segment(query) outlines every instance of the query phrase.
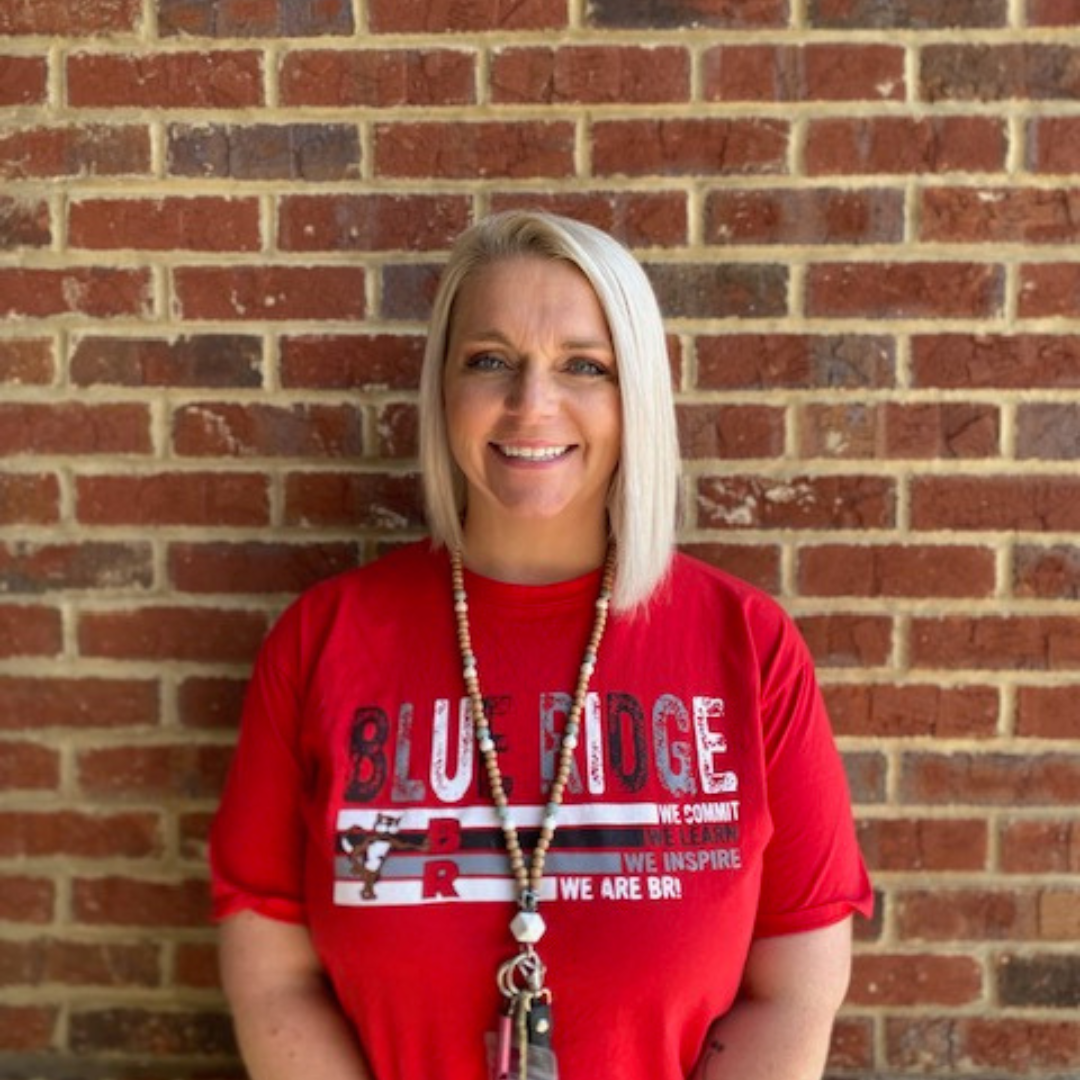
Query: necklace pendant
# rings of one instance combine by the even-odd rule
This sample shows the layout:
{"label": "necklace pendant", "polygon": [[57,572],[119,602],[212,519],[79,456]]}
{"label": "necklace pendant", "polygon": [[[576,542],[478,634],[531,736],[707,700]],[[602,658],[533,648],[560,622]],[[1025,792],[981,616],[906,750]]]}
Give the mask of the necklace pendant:
{"label": "necklace pendant", "polygon": [[546,927],[543,917],[536,911],[521,910],[517,914],[511,922],[510,927],[513,936],[520,944],[529,945],[537,943],[544,935]]}

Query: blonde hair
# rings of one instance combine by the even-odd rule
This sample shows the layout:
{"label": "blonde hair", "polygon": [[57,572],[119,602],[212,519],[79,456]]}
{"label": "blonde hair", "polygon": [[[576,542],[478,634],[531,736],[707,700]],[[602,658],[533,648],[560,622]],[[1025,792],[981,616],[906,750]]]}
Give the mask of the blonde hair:
{"label": "blonde hair", "polygon": [[622,414],[622,438],[619,464],[608,497],[609,527],[620,554],[613,603],[623,611],[644,603],[666,576],[675,543],[679,450],[664,327],[654,292],[641,266],[621,244],[599,229],[574,220],[542,212],[518,210],[490,216],[460,235],[442,275],[431,315],[420,384],[420,459],[429,526],[434,542],[454,547],[461,546],[465,491],[464,478],[450,453],[443,397],[443,374],[454,301],[463,283],[478,270],[498,260],[527,256],[567,261],[589,280],[605,314],[617,361]]}

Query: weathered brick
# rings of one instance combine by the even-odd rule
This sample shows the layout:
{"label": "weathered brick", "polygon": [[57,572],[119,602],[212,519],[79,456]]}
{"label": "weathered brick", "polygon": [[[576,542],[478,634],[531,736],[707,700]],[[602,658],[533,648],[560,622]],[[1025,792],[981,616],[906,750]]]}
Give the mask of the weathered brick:
{"label": "weathered brick", "polygon": [[161,854],[164,849],[161,820],[157,813],[136,811],[106,814],[66,810],[0,812],[0,855],[7,857],[46,857],[64,855],[79,858],[142,858]]}
{"label": "weathered brick", "polygon": [[11,730],[57,728],[102,728],[148,726],[157,722],[159,704],[157,682],[152,680],[53,676],[48,677],[0,676],[0,727]]}
{"label": "weathered brick", "polygon": [[592,159],[594,175],[600,176],[695,176],[776,174],[784,171],[790,126],[784,121],[751,119],[673,119],[599,120],[592,125]]}
{"label": "weathered brick", "polygon": [[1017,616],[918,618],[911,623],[911,664],[916,667],[969,667],[983,669],[1044,670],[1068,670],[1080,668],[1080,623],[1065,616]]}
{"label": "weathered brick", "polygon": [[689,403],[678,405],[677,418],[683,459],[721,458],[726,460],[742,458],[768,458],[781,456],[784,444],[784,411],[780,408],[750,405],[715,406]]}
{"label": "weathered brick", "polygon": [[[56,898],[56,886],[53,880],[43,877],[35,877],[19,874],[0,874],[0,918],[6,921],[30,924],[44,924],[52,922]],[[4,1036],[4,1009],[0,1006],[0,1044],[7,1048],[13,1048],[13,1042]]]}
{"label": "weathered brick", "polygon": [[854,318],[990,318],[998,313],[1003,302],[1004,282],[1001,267],[976,263],[936,262],[884,263],[819,263],[808,268],[806,291],[806,313],[813,317]]}
{"label": "weathered brick", "polygon": [[174,273],[177,313],[183,318],[191,320],[216,319],[272,320],[350,320],[363,318],[365,310],[365,270],[360,267],[261,265],[229,267],[178,267]]}
{"label": "weathered brick", "polygon": [[156,0],[159,32],[164,36],[192,35],[226,38],[247,38],[293,36],[339,35],[350,34],[354,29],[352,7],[347,0],[322,0],[318,3],[298,3],[291,0],[247,0],[243,3],[223,3],[219,0]]}
{"label": "weathered brick", "polygon": [[376,125],[374,135],[375,172],[378,177],[461,179],[494,178],[560,178],[574,174],[574,128],[569,121],[523,121],[512,122],[406,122]]}
{"label": "weathered brick", "polygon": [[1077,956],[1045,955],[1029,956],[1007,955],[998,962],[996,969],[998,991],[1002,1005],[1024,1007],[1040,1006],[1055,1008],[1075,1008],[1080,1005],[1080,960]]}
{"label": "weathered brick", "polygon": [[866,1072],[872,1068],[874,1057],[873,1023],[869,1020],[844,1016],[839,1018],[833,1028],[827,1065],[830,1070],[850,1070]]}
{"label": "weathered brick", "polygon": [[1066,821],[1056,817],[1051,821],[1019,820],[1003,822],[1000,830],[1001,868],[1005,873],[1020,874],[1080,874],[1080,821]]}
{"label": "weathered brick", "polygon": [[160,605],[117,611],[83,611],[78,618],[77,635],[80,655],[116,659],[183,660],[224,663],[250,662],[267,628],[267,616],[262,612],[238,610],[219,610]]}
{"label": "weathered brick", "polygon": [[643,104],[687,101],[690,93],[690,56],[686,49],[673,46],[580,45],[555,47],[513,47],[497,50],[492,58],[491,85],[493,102],[504,104],[528,103],[533,104]]}
{"label": "weathered brick", "polygon": [[60,519],[60,492],[58,478],[52,474],[39,474],[9,473],[0,475],[0,518],[7,524],[41,525],[54,523]]}
{"label": "weathered brick", "polygon": [[288,337],[282,340],[280,348],[281,379],[283,386],[325,389],[417,389],[425,339],[420,334],[371,334],[332,336]]}
{"label": "weathered brick", "polygon": [[760,318],[784,315],[787,310],[788,268],[780,263],[760,265],[716,262],[700,263],[660,263],[650,262],[645,267],[662,311],[669,318],[720,318],[727,317]]}
{"label": "weathered brick", "polygon": [[44,385],[52,382],[55,374],[52,343],[48,338],[0,339],[0,382],[12,385]]}
{"label": "weathered brick", "polygon": [[1038,388],[1067,389],[1080,387],[1080,336],[1064,334],[973,335],[944,333],[940,334],[915,335],[912,339],[912,384],[918,387],[952,389],[1034,389]]}
{"label": "weathered brick", "polygon": [[0,542],[0,592],[8,594],[31,594],[54,590],[71,589],[77,590],[100,589],[114,590],[147,588],[153,581],[152,550],[148,544],[85,541],[77,543]]}
{"label": "weathered brick", "polygon": [[[57,750],[27,741],[3,740],[0,745],[0,786],[5,792],[24,791],[54,791],[60,781],[60,757]],[[2,636],[4,632],[3,620],[4,612],[0,609],[0,656],[5,655]]]}
{"label": "weathered brick", "polygon": [[1077,218],[1080,214],[1080,189],[1022,190],[987,187],[971,188],[928,188],[921,192],[920,217],[921,239],[932,242],[1054,244],[1075,243],[1080,236]]}
{"label": "weathered brick", "polygon": [[[1080,171],[1080,116],[1047,116],[1033,118],[1027,123],[1026,162],[1028,168],[1041,173],[1058,174],[1074,174]],[[1076,18],[1080,23],[1080,6]]]}
{"label": "weathered brick", "polygon": [[218,951],[215,945],[190,942],[180,942],[176,950],[175,957],[175,980],[178,986],[214,990],[220,989],[219,960]]}
{"label": "weathered brick", "polygon": [[980,964],[974,957],[930,954],[870,954],[855,957],[848,1001],[855,1005],[872,1006],[960,1006],[974,1003],[982,992],[982,978]]}
{"label": "weathered brick", "polygon": [[1034,597],[1048,599],[1074,600],[1080,598],[1080,547],[1066,544],[1047,546],[1028,544],[1016,544],[1013,553],[1012,584],[1014,595],[1021,597]]}
{"label": "weathered brick", "polygon": [[1037,903],[1034,894],[1023,890],[967,889],[939,889],[900,890],[893,895],[893,907],[897,937],[903,941],[942,942],[1031,940],[1037,935]]}
{"label": "weathered brick", "polygon": [[136,176],[149,174],[151,166],[151,149],[149,127],[130,124],[111,125],[89,123],[85,124],[45,127],[9,127],[6,132],[0,132],[0,179],[15,179]]}
{"label": "weathered brick", "polygon": [[721,45],[705,50],[702,61],[705,100],[730,101],[810,101],[903,100],[905,92],[904,53],[901,47],[881,44],[854,45],[830,43],[793,46],[755,45]]}
{"label": "weathered brick", "polygon": [[1029,26],[1073,27],[1080,22],[1080,0],[1027,0],[1027,22]]}
{"label": "weathered brick", "polygon": [[72,267],[65,269],[0,268],[0,315],[11,317],[46,318],[77,314],[97,318],[108,318],[122,316],[149,316],[152,302],[150,276],[147,270],[104,267],[89,268]]}
{"label": "weathered brick", "polygon": [[409,474],[403,475],[352,472],[348,473],[292,473],[285,480],[285,523],[289,525],[362,527],[396,530],[419,527],[423,522],[422,499],[417,475]]}
{"label": "weathered brick", "polygon": [[847,782],[855,805],[874,805],[884,803],[886,798],[887,764],[884,754],[878,751],[844,752],[843,757]]}
{"label": "weathered brick", "polygon": [[146,454],[152,450],[149,409],[145,404],[127,403],[93,405],[70,401],[53,404],[15,403],[0,404],[0,454],[8,456],[22,454]]}
{"label": "weathered brick", "polygon": [[476,97],[476,54],[470,50],[409,48],[388,50],[367,49],[358,51],[302,50],[288,53],[282,63],[280,77],[282,104],[286,106],[318,106],[383,108],[408,106],[429,108],[473,104]]}
{"label": "weathered brick", "polygon": [[180,250],[216,252],[258,250],[261,245],[258,202],[255,198],[178,197],[159,199],[89,199],[72,201],[69,208],[68,243],[75,248],[167,251]]}
{"label": "weathered brick", "polygon": [[145,1060],[148,1055],[155,1060],[191,1053],[191,1047],[198,1047],[201,1055],[236,1055],[231,1019],[226,1011],[213,1012],[195,1009],[160,1011],[133,1007],[105,1009],[81,1006],[71,1009],[69,1042],[72,1050],[84,1060],[106,1054],[111,1056],[122,1053]]}
{"label": "weathered brick", "polygon": [[565,0],[436,0],[422,4],[403,4],[398,0],[368,0],[368,26],[374,33],[459,33],[471,31],[514,31],[560,29],[567,27],[567,12]]}
{"label": "weathered brick", "polygon": [[260,53],[250,50],[220,50],[149,54],[136,56],[120,54],[76,54],[68,58],[66,72],[68,104],[77,108],[113,108],[136,107],[160,109],[187,108],[239,109],[256,107],[264,104]]}
{"label": "weathered brick", "polygon": [[466,197],[455,195],[294,195],[281,198],[278,214],[278,239],[281,249],[287,251],[417,251],[447,249],[470,222],[470,206]]}
{"label": "weathered brick", "polygon": [[258,337],[233,334],[185,335],[172,339],[84,336],[76,339],[70,361],[70,377],[77,386],[113,385],[129,387],[256,387],[261,384],[262,342]]}
{"label": "weathered brick", "polygon": [[592,26],[607,28],[650,29],[674,29],[684,27],[754,28],[787,26],[788,20],[788,0],[676,0],[660,3],[655,0],[592,0],[588,7],[588,19]]}
{"label": "weathered brick", "polygon": [[903,872],[920,874],[950,871],[982,871],[987,869],[989,850],[988,823],[978,818],[950,819],[921,818],[887,819],[874,818],[861,821],[858,830],[859,844],[871,871]]}
{"label": "weathered brick", "polygon": [[177,692],[177,713],[182,727],[195,728],[237,730],[248,681],[241,678],[190,676],[181,682]]}
{"label": "weathered brick", "polygon": [[1055,317],[1074,318],[1080,307],[1080,263],[1040,263],[1021,265],[1018,305],[1018,314],[1024,318],[1036,318]]}
{"label": "weathered brick", "polygon": [[911,494],[911,520],[913,529],[954,529],[1056,531],[1075,531],[1080,529],[1080,481],[1070,476],[1008,476],[968,477],[943,475],[918,477],[913,480]]}
{"label": "weathered brick", "polygon": [[899,796],[903,802],[953,806],[1071,806],[1075,804],[1075,792],[1080,781],[1080,758],[1064,754],[1027,755],[1023,754],[954,752],[927,752],[906,753],[902,759],[899,780]]}
{"label": "weathered brick", "polygon": [[248,473],[164,473],[144,476],[83,476],[76,479],[77,519],[84,524],[97,525],[137,524],[142,525],[258,526],[267,524],[270,515],[267,477]]}
{"label": "weathered brick", "polygon": [[1,55],[0,60],[0,107],[15,107],[38,104],[44,104],[47,98],[48,60],[43,56]]}
{"label": "weathered brick", "polygon": [[887,388],[895,384],[895,342],[889,337],[854,335],[764,334],[736,334],[714,336],[705,333],[697,338],[698,387],[702,389],[857,388]]}
{"label": "weathered brick", "polygon": [[45,983],[84,987],[152,987],[160,984],[163,964],[160,947],[154,943],[119,944],[67,941],[51,937],[39,937],[27,940],[0,942],[0,976],[6,986],[35,986]]}
{"label": "weathered brick", "polygon": [[805,167],[810,176],[870,174],[935,174],[972,171],[998,171],[1004,168],[1007,149],[1007,130],[1004,121],[995,117],[945,117],[922,118],[890,116],[885,117],[817,119],[809,121],[805,152]]}
{"label": "weathered brick", "polygon": [[757,476],[703,477],[698,484],[698,525],[705,528],[884,528],[892,525],[895,513],[895,484],[889,479],[867,476],[805,476],[774,478]]}
{"label": "weathered brick", "polygon": [[1073,404],[1044,402],[1040,403],[1022,404],[1018,407],[1016,425],[1016,456],[1023,459],[1074,460],[1080,457],[1080,405]]}
{"label": "weathered brick", "polygon": [[205,880],[186,880],[154,881],[116,876],[103,877],[78,877],[73,882],[72,900],[74,916],[84,924],[102,926],[110,925],[140,927],[198,927],[206,925],[209,914],[209,895]]}
{"label": "weathered brick", "polygon": [[1080,726],[1075,722],[1080,704],[1080,687],[1071,685],[1058,687],[1021,686],[1018,690],[1016,704],[1016,734],[1021,737],[1045,738],[1067,740],[1080,739]]}
{"label": "weathered brick", "polygon": [[136,31],[141,21],[142,7],[140,0],[96,0],[92,3],[71,4],[64,0],[34,0],[30,2],[5,3],[0,9],[0,34],[43,35],[62,37],[85,37]]}
{"label": "weathered brick", "polygon": [[6,603],[0,605],[0,658],[23,656],[46,656],[58,654],[62,648],[62,632],[60,612],[53,607],[24,604]]}
{"label": "weathered brick", "polygon": [[55,1031],[60,1023],[60,1008],[48,1005],[34,1005],[0,1004],[0,1043],[6,1050],[14,1053],[51,1050]]}
{"label": "weathered brick", "polygon": [[44,200],[0,196],[0,250],[11,250],[21,248],[40,248],[49,246],[53,240],[49,206]]}
{"label": "weathered brick", "polygon": [[1002,28],[1008,24],[1008,0],[809,0],[808,21],[814,27],[846,30],[860,29]]}
{"label": "weathered brick", "polygon": [[773,594],[777,594],[780,590],[781,558],[779,546],[756,542],[746,544],[709,542],[684,543],[680,545],[680,550]]}
{"label": "weathered brick", "polygon": [[216,798],[220,793],[232,754],[230,747],[185,743],[179,744],[122,747],[84,750],[76,755],[76,772],[80,790],[86,795],[102,799],[114,797],[170,798]]}
{"label": "weathered brick", "polygon": [[1080,66],[1077,62],[1080,51],[1075,45],[1038,42],[1024,42],[1004,45],[974,44],[929,44],[921,50],[920,95],[925,101],[1002,101],[1011,99],[1044,100],[1074,100],[1080,92]]}
{"label": "weathered brick", "polygon": [[885,664],[891,654],[893,629],[891,618],[872,615],[832,614],[828,615],[803,617],[797,620],[797,624],[816,663],[822,667],[839,668],[866,668]]}
{"label": "weathered brick", "polygon": [[839,684],[825,684],[823,691],[834,729],[838,735],[877,738],[929,737],[943,739],[983,739],[993,737],[998,729],[999,697],[995,688],[975,685],[952,688],[928,683],[882,684]]}
{"label": "weathered brick", "polygon": [[903,198],[899,190],[851,191],[821,188],[808,190],[725,190],[709,193],[705,205],[704,233],[706,242],[720,244],[775,244],[898,243],[903,237]]}
{"label": "weathered brick", "polygon": [[297,544],[252,542],[244,543],[172,543],[168,552],[168,572],[171,583],[178,591],[211,594],[256,593],[283,593],[293,597],[318,581],[356,566],[358,561],[356,545],[352,542],[328,542]]}
{"label": "weathered brick", "polygon": [[376,440],[376,456],[383,460],[404,459],[415,459],[418,453],[419,443],[419,416],[417,407],[411,403],[390,403],[378,408],[373,426]]}
{"label": "weathered brick", "polygon": [[273,180],[294,179],[314,182],[353,179],[359,176],[361,154],[358,127],[337,123],[317,124],[260,124],[238,125],[212,123],[201,125],[174,124],[167,127],[166,158],[168,173],[175,176],[248,180]]}

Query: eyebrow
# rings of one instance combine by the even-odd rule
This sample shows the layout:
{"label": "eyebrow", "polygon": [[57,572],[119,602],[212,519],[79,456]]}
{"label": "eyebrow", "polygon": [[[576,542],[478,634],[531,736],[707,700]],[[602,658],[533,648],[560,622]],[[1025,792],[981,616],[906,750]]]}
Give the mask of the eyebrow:
{"label": "eyebrow", "polygon": [[[603,350],[614,354],[614,344],[605,339],[573,338],[560,343],[560,347],[564,349],[576,349]],[[500,331],[493,329],[486,329],[471,334],[462,340],[467,342],[488,341],[496,341],[511,347],[513,343]]]}

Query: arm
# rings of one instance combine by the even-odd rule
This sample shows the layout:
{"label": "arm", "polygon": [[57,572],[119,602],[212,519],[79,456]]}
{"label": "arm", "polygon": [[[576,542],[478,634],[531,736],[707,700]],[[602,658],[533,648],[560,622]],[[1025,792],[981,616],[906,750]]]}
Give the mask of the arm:
{"label": "arm", "polygon": [[710,1027],[693,1080],[820,1080],[825,1066],[834,1019],[846,993],[850,975],[851,953],[850,918],[839,923],[814,931],[757,940],[752,944],[739,996],[730,1011]]}
{"label": "arm", "polygon": [[220,950],[223,985],[233,1013],[239,1045],[251,1079],[256,1080],[372,1080],[355,1035],[333,996],[305,927],[271,919],[246,911],[226,919],[221,925]]}

